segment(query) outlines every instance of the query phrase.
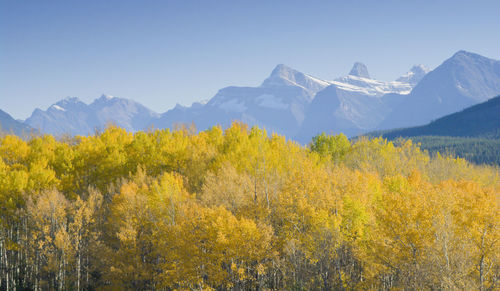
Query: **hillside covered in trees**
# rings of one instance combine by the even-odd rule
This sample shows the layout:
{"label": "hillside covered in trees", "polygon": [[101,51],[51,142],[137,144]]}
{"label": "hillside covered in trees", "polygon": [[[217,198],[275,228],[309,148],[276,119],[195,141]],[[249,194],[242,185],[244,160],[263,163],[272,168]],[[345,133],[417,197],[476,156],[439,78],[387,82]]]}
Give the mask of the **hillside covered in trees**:
{"label": "hillside covered in trees", "polygon": [[367,136],[374,137],[381,137],[390,140],[407,139],[411,139],[416,143],[420,144],[421,149],[427,150],[430,154],[444,153],[463,158],[477,164],[487,164],[500,165],[500,95],[483,103],[467,108],[462,111],[442,117],[426,125],[422,126],[398,129],[368,133]]}
{"label": "hillside covered in trees", "polygon": [[0,137],[0,289],[72,290],[104,289],[123,290],[232,289],[314,290],[393,289],[417,290],[430,289],[492,290],[499,287],[500,269],[500,174],[497,168],[472,165],[464,160],[438,155],[432,158],[409,140],[397,146],[383,139],[360,139],[352,143],[344,136],[316,136],[308,148],[276,135],[269,136],[265,131],[236,123],[224,131],[217,126],[197,134],[192,129],[166,130],[130,133],[114,126],[95,136],[56,139],[49,135],[34,137],[27,141],[11,135]]}
{"label": "hillside covered in trees", "polygon": [[453,114],[447,115],[432,122],[427,125],[379,132],[382,137],[390,139],[394,139],[400,137],[427,136],[441,136],[468,137],[500,139],[500,95],[481,104],[475,105]]}

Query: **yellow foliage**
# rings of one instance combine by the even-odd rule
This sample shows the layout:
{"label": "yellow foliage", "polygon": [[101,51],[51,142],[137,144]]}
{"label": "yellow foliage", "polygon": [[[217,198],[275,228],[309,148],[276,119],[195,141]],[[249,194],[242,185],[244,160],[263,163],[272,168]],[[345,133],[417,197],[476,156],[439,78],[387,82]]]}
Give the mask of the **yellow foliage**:
{"label": "yellow foliage", "polygon": [[431,157],[410,141],[397,144],[380,139],[350,141],[344,136],[318,136],[307,148],[261,129],[236,122],[227,129],[216,127],[196,134],[194,127],[131,133],[113,126],[96,135],[57,139],[51,136],[32,137],[28,142],[8,134],[0,139],[0,290],[8,283],[18,289],[42,289],[181,290],[194,289],[355,290],[364,289],[425,290],[429,289],[498,290],[500,274],[500,176],[497,168],[473,165],[464,160],[439,155]]}

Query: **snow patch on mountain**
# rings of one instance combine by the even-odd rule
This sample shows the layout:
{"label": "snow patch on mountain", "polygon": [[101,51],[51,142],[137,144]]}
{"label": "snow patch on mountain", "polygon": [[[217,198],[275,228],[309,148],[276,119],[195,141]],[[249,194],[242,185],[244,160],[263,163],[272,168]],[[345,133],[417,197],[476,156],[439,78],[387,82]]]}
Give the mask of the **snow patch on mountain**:
{"label": "snow patch on mountain", "polygon": [[379,97],[385,94],[393,93],[402,94],[402,95],[410,93],[412,89],[412,85],[408,83],[394,81],[392,82],[386,82],[354,76],[353,75],[349,75],[344,77],[338,78],[331,82],[331,84],[336,86],[342,90],[356,92],[371,96]]}
{"label": "snow patch on mountain", "polygon": [[65,109],[55,104],[50,107],[60,111],[67,111]]}

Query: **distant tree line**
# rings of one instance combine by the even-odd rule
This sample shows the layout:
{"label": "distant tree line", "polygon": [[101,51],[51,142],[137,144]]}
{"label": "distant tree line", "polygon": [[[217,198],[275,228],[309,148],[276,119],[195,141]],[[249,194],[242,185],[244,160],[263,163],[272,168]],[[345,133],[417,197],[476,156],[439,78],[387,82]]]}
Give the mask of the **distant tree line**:
{"label": "distant tree line", "polygon": [[[465,159],[476,164],[487,164],[500,166],[500,139],[474,138],[453,137],[439,136],[418,136],[410,138],[414,141],[412,142],[419,144],[420,148],[428,151],[432,156],[438,153],[447,155],[451,155]],[[396,140],[397,145],[403,140]]]}

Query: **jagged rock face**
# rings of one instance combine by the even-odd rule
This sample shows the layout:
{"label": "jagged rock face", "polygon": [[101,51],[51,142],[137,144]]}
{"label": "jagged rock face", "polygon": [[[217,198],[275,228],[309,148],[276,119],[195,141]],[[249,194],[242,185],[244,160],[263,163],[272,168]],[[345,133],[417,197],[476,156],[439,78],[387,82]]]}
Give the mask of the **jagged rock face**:
{"label": "jagged rock face", "polygon": [[349,73],[349,75],[358,77],[370,79],[370,77],[368,71],[368,70],[365,64],[358,62],[356,62]]}

